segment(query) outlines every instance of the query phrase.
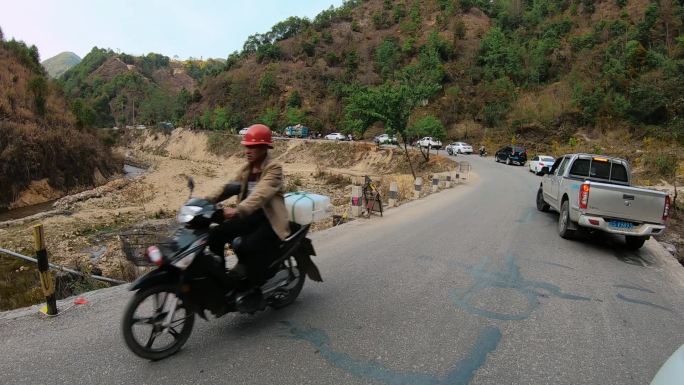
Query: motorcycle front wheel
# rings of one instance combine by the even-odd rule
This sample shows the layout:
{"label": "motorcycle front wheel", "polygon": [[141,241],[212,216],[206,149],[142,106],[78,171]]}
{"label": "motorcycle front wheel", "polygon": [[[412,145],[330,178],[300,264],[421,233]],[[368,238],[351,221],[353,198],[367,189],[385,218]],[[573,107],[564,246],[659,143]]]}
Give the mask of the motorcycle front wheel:
{"label": "motorcycle front wheel", "polygon": [[131,298],[125,310],[122,322],[122,330],[125,343],[131,351],[140,357],[151,360],[160,360],[176,353],[185,343],[191,334],[194,323],[194,314],[176,294],[176,285],[161,285],[139,291]]}

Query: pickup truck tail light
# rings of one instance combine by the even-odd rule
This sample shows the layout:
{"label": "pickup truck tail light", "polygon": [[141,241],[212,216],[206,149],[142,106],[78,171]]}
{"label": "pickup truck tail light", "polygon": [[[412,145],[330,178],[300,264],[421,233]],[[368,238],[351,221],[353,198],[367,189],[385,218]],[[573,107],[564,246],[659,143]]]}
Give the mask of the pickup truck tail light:
{"label": "pickup truck tail light", "polygon": [[587,209],[588,205],[588,200],[590,188],[590,184],[583,184],[580,187],[578,203],[579,201],[579,208],[582,209]]}
{"label": "pickup truck tail light", "polygon": [[662,216],[663,221],[666,221],[668,219],[669,215],[671,200],[670,202],[670,197],[668,194],[665,198],[665,201],[663,213],[663,218]]}

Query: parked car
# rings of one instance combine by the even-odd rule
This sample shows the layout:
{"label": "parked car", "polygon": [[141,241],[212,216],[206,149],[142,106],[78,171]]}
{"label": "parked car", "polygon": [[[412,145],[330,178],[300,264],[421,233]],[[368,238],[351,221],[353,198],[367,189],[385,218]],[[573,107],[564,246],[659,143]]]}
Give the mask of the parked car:
{"label": "parked car", "polygon": [[526,148],[519,146],[505,146],[498,150],[495,154],[494,158],[496,162],[505,162],[507,165],[514,164],[523,166],[527,162],[527,157]]}
{"label": "parked car", "polygon": [[589,154],[568,154],[556,160],[550,170],[547,166],[542,168],[543,178],[538,190],[536,200],[537,209],[541,211],[553,210],[559,212],[558,232],[561,237],[570,238],[576,230],[583,228],[624,235],[627,247],[631,249],[639,249],[651,235],[658,235],[664,231],[670,208],[670,196],[663,192],[635,187],[631,187],[630,167],[627,161],[622,159]]}
{"label": "parked car", "polygon": [[338,141],[342,140],[343,141],[347,139],[348,138],[344,135],[340,133],[332,133],[325,136],[325,139],[330,140],[334,140]]}
{"label": "parked car", "polygon": [[458,154],[472,154],[473,152],[472,146],[464,142],[454,142],[446,146],[446,150],[449,155]]}
{"label": "parked car", "polygon": [[377,144],[398,144],[398,142],[395,136],[393,135],[391,136],[387,134],[382,134],[374,138],[374,142]]}
{"label": "parked car", "polygon": [[442,142],[436,139],[437,138],[428,137],[424,137],[416,142],[417,146],[426,148],[429,147],[435,149],[441,149],[442,147]]}
{"label": "parked car", "polygon": [[238,134],[243,136],[247,133],[248,129],[249,128],[241,128],[243,129],[239,130]]}
{"label": "parked car", "polygon": [[540,175],[542,167],[547,167],[550,169],[553,165],[555,161],[554,157],[543,155],[537,155],[530,161],[529,166],[529,171],[534,173]]}

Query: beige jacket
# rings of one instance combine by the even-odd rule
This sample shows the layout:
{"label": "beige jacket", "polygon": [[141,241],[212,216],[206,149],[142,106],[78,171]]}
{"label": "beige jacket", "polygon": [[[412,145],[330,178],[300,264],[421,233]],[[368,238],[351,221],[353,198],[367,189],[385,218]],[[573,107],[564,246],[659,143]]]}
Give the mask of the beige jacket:
{"label": "beige jacket", "polygon": [[[233,180],[241,184],[240,193],[238,196],[238,204],[236,208],[239,216],[245,218],[257,210],[262,208],[274,231],[281,240],[285,239],[290,233],[289,221],[283,195],[285,190],[282,166],[280,163],[272,161],[268,155],[262,164],[262,172],[260,178],[251,193],[243,200],[241,200],[247,190],[250,171],[250,167],[249,163],[240,168]],[[228,184],[223,189],[213,196],[208,198],[210,201],[219,202],[227,198],[226,193]]]}

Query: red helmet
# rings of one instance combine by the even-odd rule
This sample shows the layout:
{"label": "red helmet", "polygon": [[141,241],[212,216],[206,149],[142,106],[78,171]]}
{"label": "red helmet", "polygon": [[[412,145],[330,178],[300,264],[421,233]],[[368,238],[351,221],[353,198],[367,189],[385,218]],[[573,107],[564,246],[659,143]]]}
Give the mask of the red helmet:
{"label": "red helmet", "polygon": [[270,147],[272,144],[272,133],[269,127],[265,125],[261,124],[255,124],[250,126],[242,139],[241,144],[245,146],[267,145]]}

